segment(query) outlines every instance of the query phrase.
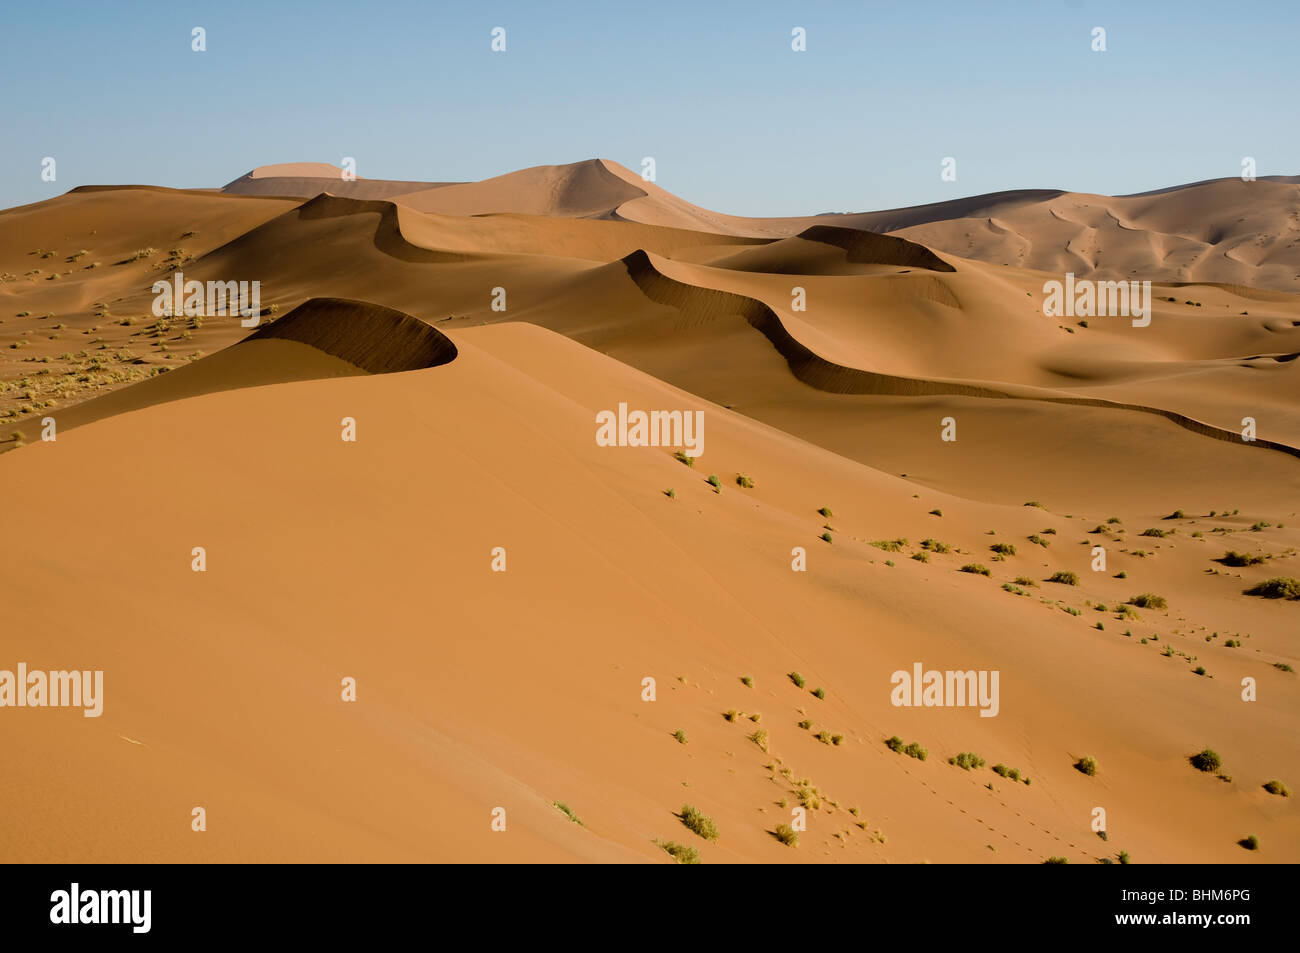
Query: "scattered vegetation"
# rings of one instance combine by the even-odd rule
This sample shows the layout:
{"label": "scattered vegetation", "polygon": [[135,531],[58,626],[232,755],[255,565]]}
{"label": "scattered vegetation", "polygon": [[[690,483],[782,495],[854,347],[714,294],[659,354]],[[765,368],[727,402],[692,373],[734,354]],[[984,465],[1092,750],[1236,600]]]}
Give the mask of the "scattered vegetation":
{"label": "scattered vegetation", "polygon": [[1074,767],[1082,773],[1088,776],[1095,776],[1098,770],[1098,762],[1093,756],[1083,756],[1075,762]]}
{"label": "scattered vegetation", "polygon": [[689,467],[694,467],[695,458],[686,454],[682,449],[674,453],[674,458]]}
{"label": "scattered vegetation", "polygon": [[890,540],[876,540],[871,542],[871,545],[884,551],[894,553],[901,551],[902,548],[907,545],[908,540],[901,538]]}
{"label": "scattered vegetation", "polygon": [[740,487],[748,489],[753,488],[755,484],[752,478],[743,474],[737,476],[736,482]]}
{"label": "scattered vegetation", "polygon": [[802,675],[796,671],[788,673],[788,676],[793,683],[799,688],[803,689],[806,685],[806,681]]}
{"label": "scattered vegetation", "polygon": [[1078,586],[1078,579],[1077,574],[1072,571],[1057,571],[1045,581],[1074,586]]}
{"label": "scattered vegetation", "polygon": [[990,570],[981,564],[975,563],[969,563],[962,566],[960,570],[962,572],[991,576]]}
{"label": "scattered vegetation", "polygon": [[991,551],[997,555],[1002,557],[1013,556],[1017,555],[1017,550],[1014,544],[1000,542],[993,544],[989,547]]}
{"label": "scattered vegetation", "polygon": [[1300,600],[1300,580],[1293,577],[1275,577],[1264,581],[1249,589],[1245,590],[1245,594],[1259,596],[1272,599]]}
{"label": "scattered vegetation", "polygon": [[774,833],[778,841],[786,845],[792,847],[798,847],[799,835],[789,824],[782,824],[777,826]]}
{"label": "scattered vegetation", "polygon": [[1225,565],[1233,567],[1244,567],[1264,563],[1268,558],[1265,554],[1243,553],[1228,549],[1217,561]]}
{"label": "scattered vegetation", "polygon": [[719,835],[718,829],[713,819],[704,814],[690,804],[685,804],[679,816],[683,823],[687,828],[707,841],[716,841]]}
{"label": "scattered vegetation", "polygon": [[1167,602],[1164,597],[1150,593],[1143,593],[1132,597],[1128,602],[1128,604],[1142,608],[1163,610],[1167,608]]}
{"label": "scattered vegetation", "polygon": [[566,803],[558,801],[553,801],[553,806],[562,813],[566,815],[571,821],[585,827],[585,825],[572,809]]}
{"label": "scattered vegetation", "polygon": [[1206,748],[1190,757],[1189,760],[1192,766],[1205,773],[1217,772],[1221,767],[1222,763],[1220,756],[1212,749]]}
{"label": "scattered vegetation", "polygon": [[948,544],[933,538],[927,538],[920,543],[922,549],[939,554],[947,554],[951,552],[951,548]]}
{"label": "scattered vegetation", "polygon": [[656,845],[665,851],[679,864],[701,864],[698,848],[687,845],[682,845],[671,841],[661,842],[655,840]]}
{"label": "scattered vegetation", "polygon": [[967,752],[963,752],[949,759],[949,764],[957,766],[968,771],[974,769],[981,768],[986,764],[985,759],[974,753]]}

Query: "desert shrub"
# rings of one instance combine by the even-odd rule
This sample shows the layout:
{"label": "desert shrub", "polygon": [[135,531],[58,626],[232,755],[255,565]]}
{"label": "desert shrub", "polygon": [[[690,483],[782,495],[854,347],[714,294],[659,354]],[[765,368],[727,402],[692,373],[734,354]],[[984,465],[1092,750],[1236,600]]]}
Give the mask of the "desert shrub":
{"label": "desert shrub", "polygon": [[989,548],[994,553],[1001,556],[1015,556],[1017,552],[1016,548],[1014,544],[1000,542],[991,545]]}
{"label": "desert shrub", "polygon": [[1148,528],[1139,535],[1146,537],[1164,538],[1168,535],[1168,531],[1156,528]]}
{"label": "desert shrub", "polygon": [[709,842],[717,840],[719,833],[715,821],[690,804],[684,804],[680,816],[683,824],[690,830]]}
{"label": "desert shrub", "polygon": [[1263,785],[1263,789],[1269,793],[1283,797],[1289,797],[1291,792],[1287,786],[1281,781],[1275,779],[1267,782]]}
{"label": "desert shrub", "polygon": [[1074,767],[1082,773],[1088,776],[1095,776],[1099,767],[1097,760],[1091,756],[1083,756],[1075,762]]}
{"label": "desert shrub", "polygon": [[681,729],[677,729],[672,736],[681,744],[687,744],[688,740],[685,732]]}
{"label": "desert shrub", "polygon": [[684,451],[680,450],[674,453],[674,458],[689,467],[694,467],[695,458],[686,454]]}
{"label": "desert shrub", "polygon": [[826,696],[826,693],[823,687],[818,687],[810,693],[819,699],[824,700]]}
{"label": "desert shrub", "polygon": [[943,513],[941,509],[936,508],[929,511],[929,515],[934,515],[939,517],[943,517]]}
{"label": "desert shrub", "polygon": [[777,826],[774,833],[777,839],[782,843],[791,847],[798,847],[799,835],[789,824],[782,824]]}
{"label": "desert shrub", "polygon": [[1238,841],[1239,845],[1248,850],[1254,851],[1259,849],[1259,839],[1254,835],[1248,835],[1248,836]]}
{"label": "desert shrub", "polygon": [[896,753],[901,753],[904,747],[904,743],[901,738],[895,735],[885,741],[886,746]]}
{"label": "desert shrub", "polygon": [[1163,609],[1167,608],[1167,602],[1164,597],[1150,593],[1145,593],[1134,596],[1128,601],[1129,604],[1142,608],[1155,609]]}
{"label": "desert shrub", "polygon": [[941,554],[946,554],[951,552],[951,547],[947,543],[931,538],[927,538],[921,542],[922,549]]}
{"label": "desert shrub", "polygon": [[789,678],[797,687],[802,689],[806,686],[806,682],[803,676],[796,671],[787,674]]}
{"label": "desert shrub", "polygon": [[1028,537],[1028,541],[1046,548],[1050,545],[1049,541],[1037,534],[1033,534]]}
{"label": "desert shrub", "polygon": [[676,499],[675,489],[670,488],[664,491],[665,495],[670,499]]}
{"label": "desert shrub", "polygon": [[1073,571],[1057,571],[1047,579],[1047,581],[1057,583],[1074,586],[1078,586],[1078,577]]}
{"label": "desert shrub", "polygon": [[716,492],[720,492],[721,486],[721,480],[716,474],[712,474],[708,477],[706,482],[714,488]]}
{"label": "desert shrub", "polygon": [[697,848],[686,845],[682,845],[671,841],[661,842],[656,841],[657,846],[665,851],[679,864],[700,864],[700,855]]}
{"label": "desert shrub", "polygon": [[749,740],[755,743],[762,751],[766,753],[768,749],[768,742],[769,734],[766,729],[759,729],[749,736]]}
{"label": "desert shrub", "polygon": [[910,757],[924,762],[928,757],[928,751],[915,742],[907,744],[904,748],[902,752]]}
{"label": "desert shrub", "polygon": [[753,488],[755,485],[754,481],[748,476],[742,474],[737,476],[737,480],[736,481],[739,486],[743,488]]}
{"label": "desert shrub", "polygon": [[924,563],[929,563],[929,554],[923,551],[919,551],[911,554],[911,559]]}
{"label": "desert shrub", "polygon": [[754,683],[752,676],[742,676],[740,680],[747,687],[752,688]]}
{"label": "desert shrub", "polygon": [[1243,553],[1228,549],[1218,561],[1225,565],[1235,567],[1244,567],[1265,562],[1268,558],[1265,554],[1249,553]]}
{"label": "desert shrub", "polygon": [[828,543],[833,543],[833,535],[829,532],[823,532],[819,538]]}
{"label": "desert shrub", "polygon": [[1190,763],[1200,771],[1208,773],[1218,771],[1222,764],[1220,756],[1212,749],[1207,748],[1193,755],[1189,759]]}
{"label": "desert shrub", "polygon": [[887,552],[898,552],[906,545],[908,540],[901,538],[890,540],[880,540],[872,541],[870,545]]}
{"label": "desert shrub", "polygon": [[581,820],[572,809],[566,803],[558,801],[553,801],[553,806],[562,813],[566,815],[571,821],[581,826],[585,826]]}
{"label": "desert shrub", "polygon": [[1069,862],[1067,858],[1059,856],[1053,856],[1045,860],[1043,864],[1051,864],[1055,865],[1062,864],[1068,864]]}
{"label": "desert shrub", "polygon": [[968,771],[974,769],[983,767],[986,763],[984,759],[975,753],[963,752],[949,759],[949,764],[957,766]]}
{"label": "desert shrub", "polygon": [[828,507],[822,507],[817,510],[819,514],[825,518],[832,518],[834,514]]}
{"label": "desert shrub", "polygon": [[986,576],[991,576],[991,571],[981,564],[975,563],[970,563],[961,567],[960,571],[975,574],[980,574]]}
{"label": "desert shrub", "polygon": [[1244,592],[1249,595],[1254,595],[1272,599],[1300,600],[1300,580],[1293,577],[1276,577],[1264,581]]}

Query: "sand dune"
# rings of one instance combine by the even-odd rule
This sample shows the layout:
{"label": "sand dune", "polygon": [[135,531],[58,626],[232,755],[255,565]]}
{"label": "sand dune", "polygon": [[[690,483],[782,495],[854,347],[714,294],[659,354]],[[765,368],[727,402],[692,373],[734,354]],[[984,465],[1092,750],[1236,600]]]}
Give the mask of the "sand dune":
{"label": "sand dune", "polygon": [[[14,559],[1,663],[104,670],[104,714],[5,708],[0,728],[20,771],[5,788],[0,848],[9,860],[672,862],[656,840],[693,845],[705,862],[1092,862],[1128,851],[1136,862],[1294,862],[1300,855],[1296,802],[1262,789],[1300,763],[1294,634],[1297,602],[1245,594],[1268,577],[1299,575],[1300,298],[1290,292],[1292,181],[1209,182],[1120,199],[1036,190],[877,213],[744,220],[695,206],[605,159],[454,184],[341,179],[332,165],[262,166],[219,191],[92,187],[0,214],[0,437],[0,484]],[[1044,317],[1042,283],[1066,270],[1101,275],[1134,267],[1156,283],[1152,324]],[[892,705],[890,675],[919,661],[929,668],[1000,672],[1000,714]],[[596,414],[620,406],[704,412],[704,453],[688,468],[664,446],[600,446]],[[261,282],[260,327],[224,315],[156,315],[153,283],[181,271],[188,280]],[[697,836],[677,816],[688,802],[718,822],[716,842]],[[802,804],[809,823],[793,850],[772,833]],[[1223,778],[1194,770],[1187,757],[1208,745],[1224,755]],[[925,761],[889,749],[891,734],[928,749]],[[988,760],[972,772],[947,762],[963,751]],[[1106,841],[1089,828],[1096,805],[1108,810]],[[1102,765],[1092,778],[1073,767],[1086,754]],[[207,810],[207,831],[190,830],[193,807]],[[1258,683],[1258,701],[1240,700],[1244,677]],[[57,440],[40,440],[44,417],[57,420]],[[1235,566],[1229,549],[1263,560]]]}
{"label": "sand dune", "polygon": [[388,198],[419,211],[456,215],[503,213],[606,219],[737,236],[783,239],[820,226],[894,234],[942,252],[982,261],[1061,274],[1069,270],[1080,276],[1227,283],[1295,292],[1300,289],[1300,177],[1268,176],[1247,183],[1238,178],[1216,179],[1126,196],[1102,196],[1058,190],[1014,190],[878,212],[832,213],[784,218],[749,218],[712,211],[686,201],[610,159],[592,159],[565,165],[539,166],[472,183],[428,183],[375,180],[339,181],[337,168],[312,162],[260,168],[224,187],[230,193],[309,197],[324,191],[361,199]]}

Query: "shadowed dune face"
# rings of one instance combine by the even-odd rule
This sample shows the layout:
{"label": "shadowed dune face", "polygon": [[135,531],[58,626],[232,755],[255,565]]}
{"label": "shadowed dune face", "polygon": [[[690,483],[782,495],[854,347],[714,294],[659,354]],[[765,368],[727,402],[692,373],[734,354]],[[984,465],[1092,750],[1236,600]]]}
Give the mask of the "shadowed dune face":
{"label": "shadowed dune face", "polygon": [[282,339],[305,344],[371,373],[390,373],[435,367],[449,363],[457,357],[456,347],[445,335],[418,319],[398,311],[369,303],[330,298],[317,298],[307,301],[278,321],[255,332],[249,340]]}
{"label": "shadowed dune face", "polygon": [[[1116,199],[1059,192],[1010,192],[910,210],[788,219],[740,219],[694,206],[614,163],[595,160],[459,184],[342,181],[330,165],[262,167],[216,193],[142,188],[87,189],[0,214],[0,450],[3,499],[58,501],[6,510],[6,529],[25,555],[7,570],[6,659],[104,669],[109,687],[101,719],[2,712],[12,756],[34,766],[0,794],[14,859],[668,861],[655,840],[689,841],[711,862],[1039,862],[1051,854],[1086,863],[1124,848],[1140,862],[1252,861],[1236,843],[1247,829],[1261,836],[1269,861],[1300,859],[1300,815],[1261,785],[1300,762],[1295,601],[1246,595],[1266,579],[1300,575],[1300,297],[1274,287],[1289,254],[1266,193],[1217,182]],[[1102,270],[1116,250],[1149,265],[1153,248],[1171,252],[1149,325],[1045,316],[1042,285],[1076,258]],[[1001,672],[1000,714],[892,704],[890,675],[920,660],[928,667]],[[250,333],[234,316],[155,315],[153,283],[180,272],[189,280],[260,281],[263,325]],[[686,467],[669,446],[602,446],[596,416],[618,407],[703,413],[704,453]],[[1182,241],[1243,249],[1262,235],[1268,252],[1221,283],[1177,256]],[[718,841],[698,839],[677,817],[686,798],[719,823]],[[1226,780],[1189,770],[1186,756],[1208,744],[1225,754]],[[1031,777],[1033,784],[947,762],[970,750]],[[217,823],[200,839],[181,823],[199,791]],[[809,827],[793,850],[770,833],[809,804]],[[967,254],[944,243],[982,218],[991,224]],[[1107,843],[1088,829],[1099,796],[1113,818]],[[893,734],[930,749],[925,762],[890,750]],[[1072,767],[1086,753],[1103,765],[1094,778]],[[508,836],[489,827],[496,806],[509,812]],[[357,679],[358,703],[340,700],[342,679]],[[1250,708],[1239,697],[1244,677],[1261,689]],[[44,417],[58,422],[58,440],[40,440]]]}
{"label": "shadowed dune face", "polygon": [[65,431],[101,419],[159,404],[221,391],[309,380],[428,369],[452,362],[458,353],[455,346],[445,335],[415,317],[379,305],[342,299],[312,298],[272,324],[260,328],[237,343],[203,359],[76,406],[58,415],[60,429]]}

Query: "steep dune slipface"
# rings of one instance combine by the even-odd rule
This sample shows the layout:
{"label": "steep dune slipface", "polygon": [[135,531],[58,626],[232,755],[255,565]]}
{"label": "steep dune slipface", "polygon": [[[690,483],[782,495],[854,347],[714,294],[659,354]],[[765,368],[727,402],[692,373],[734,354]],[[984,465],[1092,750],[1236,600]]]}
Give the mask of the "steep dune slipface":
{"label": "steep dune slipface", "polygon": [[415,317],[372,303],[329,298],[313,298],[235,344],[211,356],[59,413],[56,418],[62,431],[122,413],[214,392],[288,382],[425,369],[448,363],[456,358],[456,346],[443,334]]}

